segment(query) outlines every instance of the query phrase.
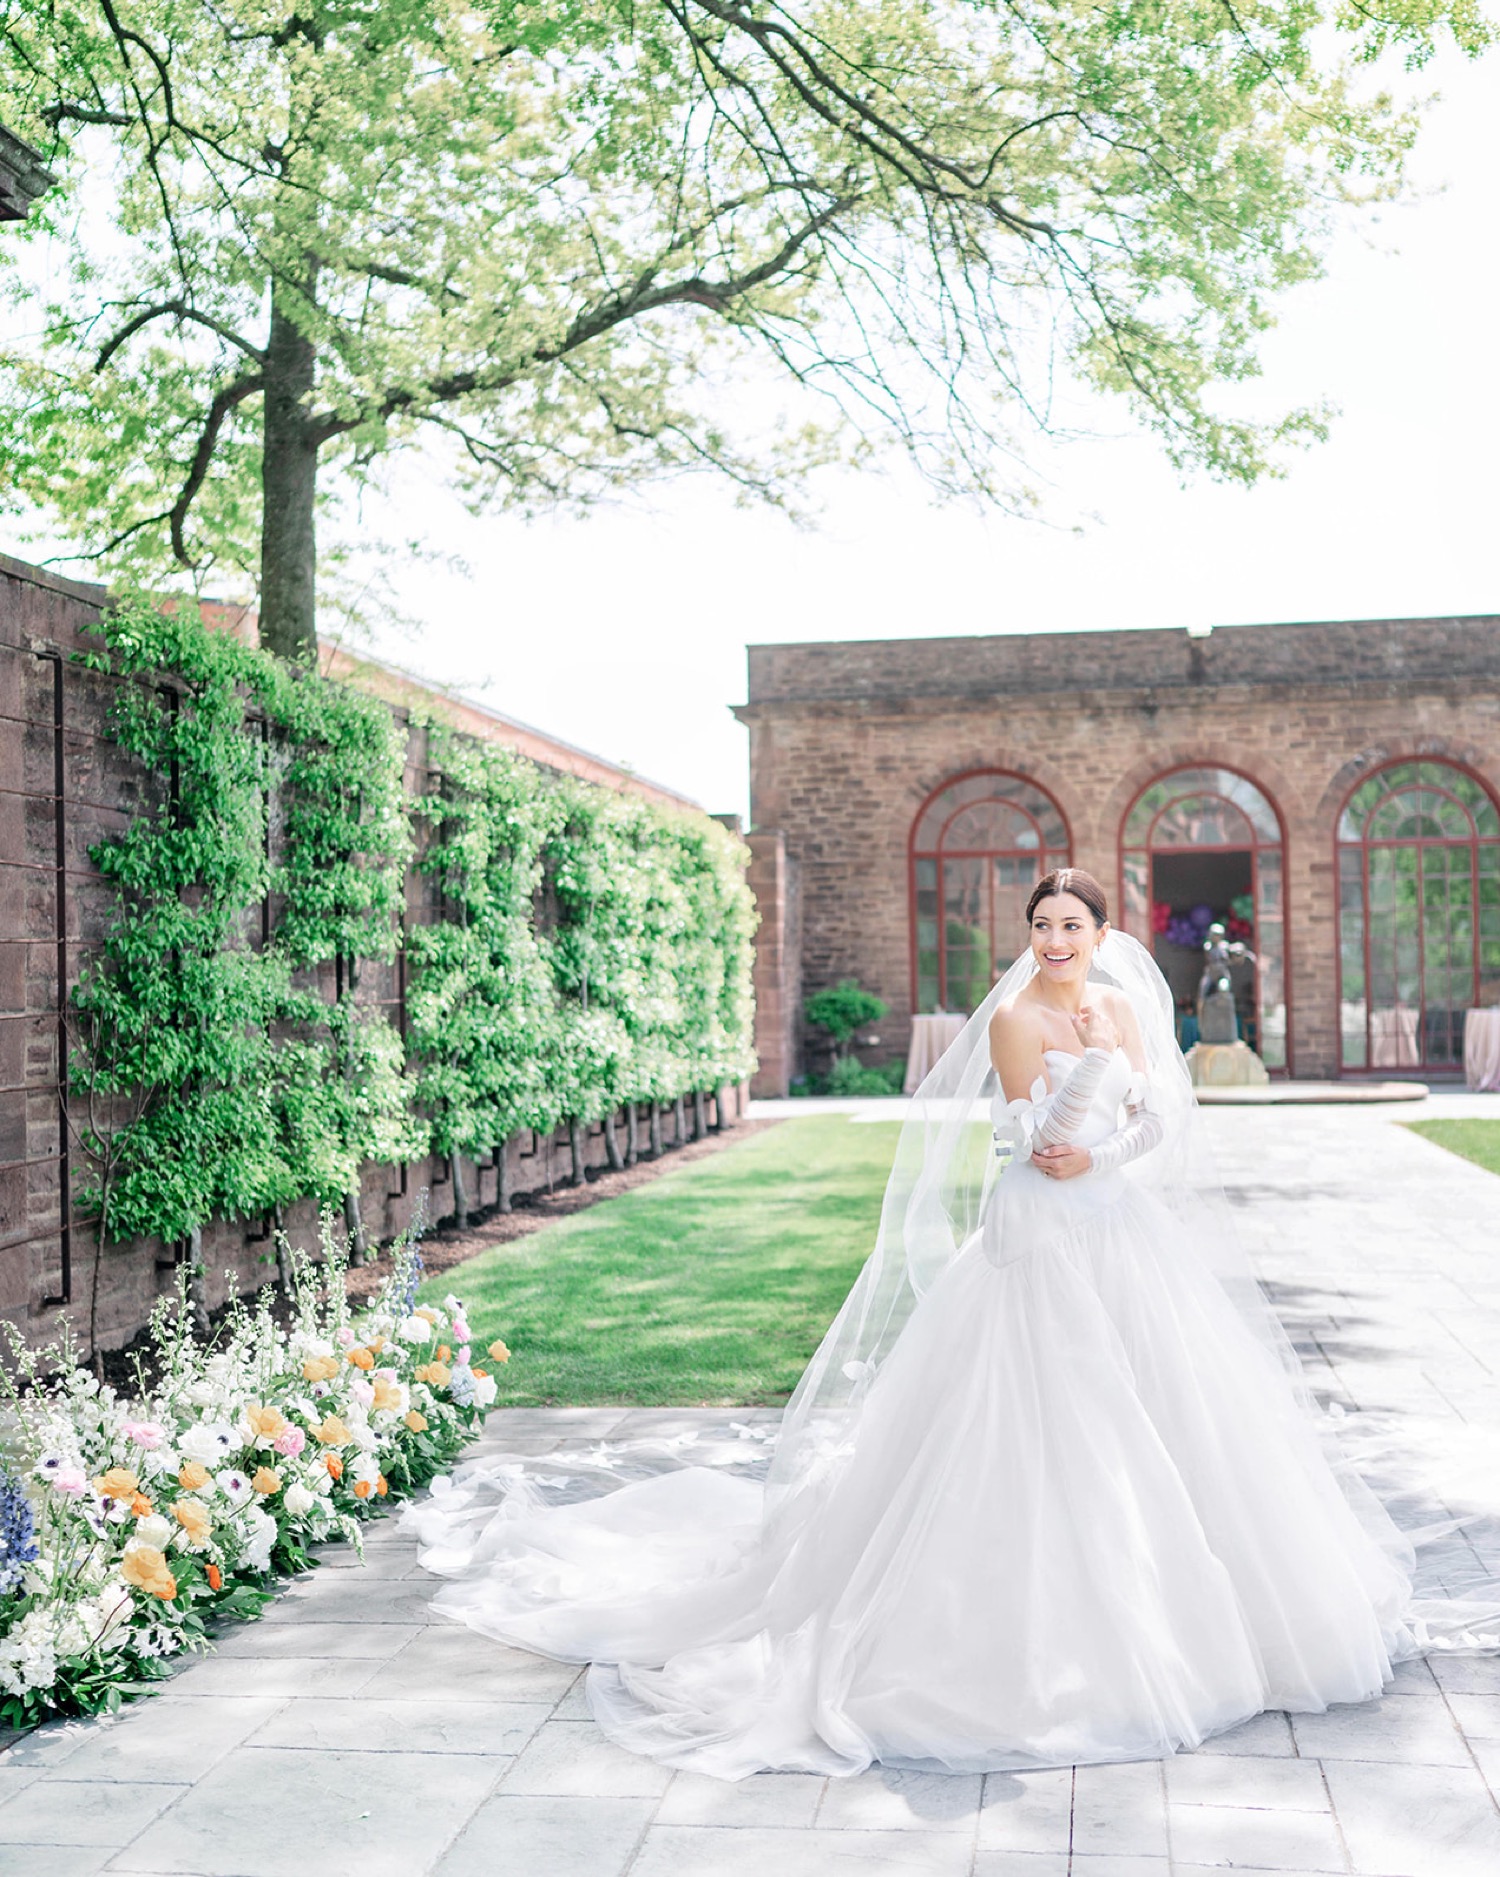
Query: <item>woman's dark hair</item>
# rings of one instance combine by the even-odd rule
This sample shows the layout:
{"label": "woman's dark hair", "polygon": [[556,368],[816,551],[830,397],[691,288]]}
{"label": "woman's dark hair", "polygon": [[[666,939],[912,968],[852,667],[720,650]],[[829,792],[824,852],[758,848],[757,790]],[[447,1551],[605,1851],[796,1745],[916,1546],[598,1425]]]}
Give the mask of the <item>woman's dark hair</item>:
{"label": "woman's dark hair", "polygon": [[1082,901],[1093,917],[1096,927],[1102,928],[1108,921],[1107,901],[1102,886],[1092,875],[1078,868],[1065,867],[1050,871],[1039,881],[1026,906],[1026,922],[1030,925],[1037,906],[1043,899],[1067,893]]}

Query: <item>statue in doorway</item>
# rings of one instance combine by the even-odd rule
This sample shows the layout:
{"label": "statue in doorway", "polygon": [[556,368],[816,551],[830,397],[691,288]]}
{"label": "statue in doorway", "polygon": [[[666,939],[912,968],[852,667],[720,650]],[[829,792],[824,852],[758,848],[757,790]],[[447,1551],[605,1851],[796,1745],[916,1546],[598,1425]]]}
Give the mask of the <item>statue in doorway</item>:
{"label": "statue in doorway", "polygon": [[1203,946],[1206,957],[1196,996],[1200,1041],[1206,1044],[1233,1044],[1240,1039],[1230,968],[1234,962],[1255,962],[1256,954],[1242,943],[1228,941],[1225,925],[1216,922],[1209,927]]}

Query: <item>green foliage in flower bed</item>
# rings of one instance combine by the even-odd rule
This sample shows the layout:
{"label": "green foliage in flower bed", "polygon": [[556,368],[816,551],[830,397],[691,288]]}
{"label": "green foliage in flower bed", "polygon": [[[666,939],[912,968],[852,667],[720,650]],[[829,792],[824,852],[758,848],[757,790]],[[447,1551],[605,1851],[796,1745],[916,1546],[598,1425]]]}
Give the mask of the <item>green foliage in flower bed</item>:
{"label": "green foliage in flower bed", "polygon": [[[744,847],[708,817],[673,813],[545,772],[521,758],[430,725],[431,789],[415,803],[403,794],[404,739],[384,704],[207,630],[194,615],[136,602],[105,615],[90,664],[117,677],[113,732],[138,769],[139,797],[132,823],[91,850],[117,897],[104,948],[74,991],[72,1078],[91,1183],[84,1195],[109,1238],[187,1239],[213,1217],[254,1217],[307,1197],[352,1208],[360,1164],[416,1158],[429,1148],[485,1155],[519,1129],[589,1122],[629,1100],[664,1099],[739,1078],[752,1068],[750,973],[754,911],[743,876]],[[437,921],[410,934],[410,1063],[389,1016],[356,993],[362,967],[394,958],[417,820],[432,835],[420,863],[438,893]]]}
{"label": "green foliage in flower bed", "polygon": [[281,1328],[264,1293],[258,1308],[233,1307],[210,1346],[194,1339],[186,1287],[155,1313],[151,1351],[129,1399],[78,1367],[67,1344],[39,1353],[11,1335],[12,1374],[0,1367],[9,1412],[0,1458],[0,1722],[22,1727],[55,1714],[108,1712],[169,1674],[172,1657],[207,1646],[211,1620],[258,1615],[282,1575],[307,1568],[309,1546],[333,1538],[351,1538],[383,1500],[413,1491],[450,1466],[482,1422],[496,1385],[484,1358],[473,1354],[462,1306],[455,1297],[413,1309],[420,1261],[410,1243],[399,1249],[392,1274],[368,1309],[350,1316],[340,1253],[326,1222],[320,1263],[292,1253],[292,1323]]}
{"label": "green foliage in flower bed", "polygon": [[[844,1116],[811,1115],[778,1123],[627,1193],[465,1262],[462,1284],[477,1344],[502,1331],[524,1352],[497,1374],[500,1406],[624,1403],[637,1405],[764,1404],[785,1401],[870,1250],[899,1129],[898,1123],[854,1123]],[[438,1277],[422,1293],[438,1296],[447,1280]]]}
{"label": "green foliage in flower bed", "polygon": [[1495,1174],[1500,1175],[1500,1118],[1471,1117],[1428,1120],[1404,1123],[1411,1131]]}

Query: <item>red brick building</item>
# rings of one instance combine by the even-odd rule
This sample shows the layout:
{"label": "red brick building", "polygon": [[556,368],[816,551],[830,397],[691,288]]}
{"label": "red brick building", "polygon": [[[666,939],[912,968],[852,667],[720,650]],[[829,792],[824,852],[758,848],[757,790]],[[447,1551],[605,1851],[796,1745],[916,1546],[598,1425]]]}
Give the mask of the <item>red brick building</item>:
{"label": "red brick building", "polygon": [[1500,1001],[1500,616],[1215,628],[750,646],[748,701],[736,711],[751,734],[752,879],[760,902],[758,1092],[775,1093],[818,1058],[800,1019],[806,993],[852,975],[891,1005],[868,1061],[904,1054],[914,1011],[971,1009],[1023,943],[1028,887],[1047,866],[1079,864],[1107,885],[1115,921],[1155,948],[1186,1014],[1200,955],[1179,940],[1194,912],[1238,919],[1259,958],[1237,987],[1245,1029],[1275,1075],[1455,1074],[1466,1007]]}

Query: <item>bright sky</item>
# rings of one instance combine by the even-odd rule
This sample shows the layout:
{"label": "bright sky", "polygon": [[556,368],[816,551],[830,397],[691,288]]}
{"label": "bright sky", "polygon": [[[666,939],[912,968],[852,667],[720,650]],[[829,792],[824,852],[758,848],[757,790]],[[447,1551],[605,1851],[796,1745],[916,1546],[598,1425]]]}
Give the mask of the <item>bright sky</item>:
{"label": "bright sky", "polygon": [[[746,737],[728,710],[745,696],[745,642],[1469,613],[1500,611],[1495,553],[1500,405],[1495,316],[1500,297],[1492,135],[1500,114],[1500,52],[1475,66],[1448,58],[1421,80],[1442,90],[1413,163],[1422,196],[1339,238],[1324,281],[1293,293],[1265,349],[1264,397],[1278,407],[1329,397],[1341,410],[1330,442],[1293,459],[1288,479],[1248,492],[1200,482],[1184,492],[1151,441],[1126,433],[1058,454],[1047,526],[939,506],[907,476],[840,473],[824,480],[821,524],[810,533],[769,512],[736,509],[730,494],[697,479],[653,490],[650,506],[598,511],[585,520],[474,519],[412,468],[399,483],[402,523],[468,563],[468,578],[425,566],[403,581],[403,603],[423,624],[414,638],[385,634],[374,649],[695,797],[713,810],[747,810]],[[1125,414],[1109,410],[1101,421],[1127,433]]]}

